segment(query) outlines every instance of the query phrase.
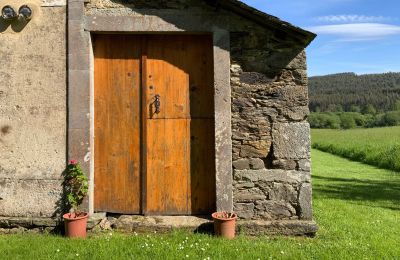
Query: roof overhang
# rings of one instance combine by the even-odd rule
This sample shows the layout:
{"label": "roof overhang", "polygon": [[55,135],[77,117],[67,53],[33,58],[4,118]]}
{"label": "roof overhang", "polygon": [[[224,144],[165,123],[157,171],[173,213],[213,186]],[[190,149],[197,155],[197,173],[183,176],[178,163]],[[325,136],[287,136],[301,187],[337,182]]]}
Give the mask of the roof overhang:
{"label": "roof overhang", "polygon": [[217,7],[221,7],[243,17],[253,21],[264,27],[272,28],[285,33],[291,37],[299,44],[303,45],[305,47],[310,44],[317,35],[313,33],[291,24],[287,22],[283,21],[276,17],[265,13],[252,7],[247,5],[240,1],[236,0],[205,0],[210,4]]}

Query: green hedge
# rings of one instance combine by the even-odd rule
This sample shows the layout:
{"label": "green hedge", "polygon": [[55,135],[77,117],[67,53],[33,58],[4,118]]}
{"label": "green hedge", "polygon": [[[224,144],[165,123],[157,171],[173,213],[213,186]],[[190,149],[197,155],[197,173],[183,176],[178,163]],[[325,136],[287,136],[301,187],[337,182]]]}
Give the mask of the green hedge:
{"label": "green hedge", "polygon": [[363,128],[367,128],[387,126],[395,126],[400,125],[400,111],[391,111],[381,114],[363,114],[356,112],[319,112],[311,113],[309,117],[309,121],[311,128],[322,129],[342,129]]}

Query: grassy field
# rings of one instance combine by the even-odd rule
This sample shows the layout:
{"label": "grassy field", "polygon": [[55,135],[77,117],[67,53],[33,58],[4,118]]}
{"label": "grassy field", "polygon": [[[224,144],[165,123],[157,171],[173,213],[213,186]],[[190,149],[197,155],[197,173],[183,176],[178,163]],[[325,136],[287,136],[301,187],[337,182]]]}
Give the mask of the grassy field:
{"label": "grassy field", "polygon": [[365,163],[383,168],[400,171],[400,126],[395,127],[376,128],[364,129],[341,130],[321,129],[312,129],[312,146],[317,149]]}
{"label": "grassy field", "polygon": [[45,236],[31,235],[0,236],[0,259],[247,259],[395,259],[400,257],[400,176],[390,171],[375,168],[370,166],[340,158],[329,154],[313,150],[313,173],[315,218],[319,224],[320,230],[315,238],[278,237],[274,238],[269,237],[251,238],[242,236],[232,242],[202,234],[175,233],[167,235],[152,234],[146,235],[124,235],[113,233],[95,236],[83,241],[77,240],[68,240],[62,237],[49,235]]}

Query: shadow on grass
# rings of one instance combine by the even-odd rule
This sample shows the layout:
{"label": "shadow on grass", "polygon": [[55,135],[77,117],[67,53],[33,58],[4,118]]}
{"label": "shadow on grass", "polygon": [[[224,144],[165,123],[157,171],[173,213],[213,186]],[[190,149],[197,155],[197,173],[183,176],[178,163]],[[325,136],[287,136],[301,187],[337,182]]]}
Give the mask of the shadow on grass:
{"label": "shadow on grass", "polygon": [[320,181],[327,182],[323,184],[314,183],[313,189],[315,198],[329,198],[365,202],[372,202],[389,201],[393,204],[389,206],[386,202],[375,206],[378,207],[394,210],[400,210],[400,180],[365,180],[350,178],[339,178],[331,177],[313,176],[313,179]]}

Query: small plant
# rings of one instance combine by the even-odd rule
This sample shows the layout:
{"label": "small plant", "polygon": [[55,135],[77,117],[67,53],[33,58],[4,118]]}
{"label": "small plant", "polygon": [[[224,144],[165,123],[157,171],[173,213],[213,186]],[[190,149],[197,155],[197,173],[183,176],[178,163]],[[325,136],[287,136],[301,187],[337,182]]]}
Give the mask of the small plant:
{"label": "small plant", "polygon": [[71,209],[69,213],[74,213],[75,217],[80,217],[83,213],[79,211],[78,206],[80,205],[87,194],[89,189],[88,181],[87,177],[82,170],[79,164],[76,160],[71,160],[68,165],[64,175],[64,185],[67,202],[68,207]]}

